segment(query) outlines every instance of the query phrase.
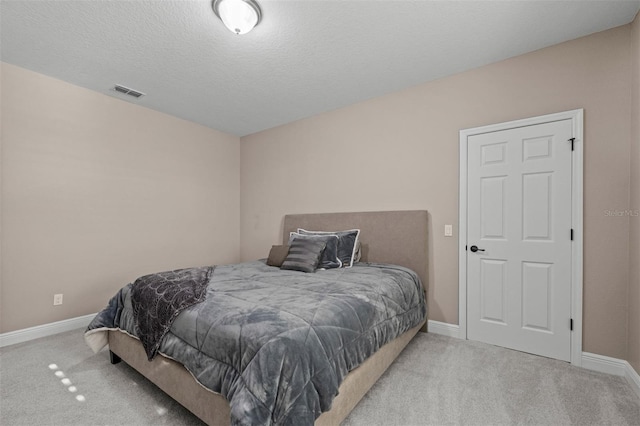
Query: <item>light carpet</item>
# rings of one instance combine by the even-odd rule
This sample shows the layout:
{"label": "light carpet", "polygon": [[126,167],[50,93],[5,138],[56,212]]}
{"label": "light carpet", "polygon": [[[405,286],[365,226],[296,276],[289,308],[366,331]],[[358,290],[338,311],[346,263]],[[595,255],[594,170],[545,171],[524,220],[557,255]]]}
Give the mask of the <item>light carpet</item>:
{"label": "light carpet", "polygon": [[[521,424],[544,425],[640,425],[640,400],[623,378],[574,367],[566,363],[476,342],[464,341],[433,334],[419,333],[400,356],[344,422],[344,426],[383,425],[510,425]],[[202,425],[202,422],[125,364],[110,365],[107,351],[95,354],[86,346],[80,329],[0,349],[0,425]]]}

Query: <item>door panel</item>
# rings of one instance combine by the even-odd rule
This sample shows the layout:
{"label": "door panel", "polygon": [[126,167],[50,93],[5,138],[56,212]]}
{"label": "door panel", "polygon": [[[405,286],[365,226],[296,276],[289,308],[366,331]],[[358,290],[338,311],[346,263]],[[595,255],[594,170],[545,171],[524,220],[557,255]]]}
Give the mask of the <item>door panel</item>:
{"label": "door panel", "polygon": [[552,294],[551,290],[552,264],[545,263],[523,262],[522,273],[522,305],[523,309],[522,318],[522,327],[536,331],[543,331],[552,332],[551,328]]}
{"label": "door panel", "polygon": [[483,239],[505,239],[505,231],[504,226],[507,213],[506,198],[505,189],[506,191],[506,176],[491,177],[481,178],[481,184],[480,191],[481,203],[480,214],[481,234]]}
{"label": "door panel", "polygon": [[523,174],[522,194],[523,200],[522,212],[523,216],[522,223],[523,234],[522,238],[526,241],[534,241],[551,240],[552,220],[551,214],[553,210],[551,205],[552,183],[553,173]]}
{"label": "door panel", "polygon": [[481,281],[480,283],[482,296],[481,305],[481,320],[495,323],[506,324],[506,303],[507,299],[506,294],[506,261],[483,259],[481,262]]}
{"label": "door panel", "polygon": [[467,140],[467,241],[469,246],[475,245],[485,251],[467,252],[467,338],[568,361],[570,356],[571,239],[571,146],[567,139],[572,137],[571,119],[469,136]]}

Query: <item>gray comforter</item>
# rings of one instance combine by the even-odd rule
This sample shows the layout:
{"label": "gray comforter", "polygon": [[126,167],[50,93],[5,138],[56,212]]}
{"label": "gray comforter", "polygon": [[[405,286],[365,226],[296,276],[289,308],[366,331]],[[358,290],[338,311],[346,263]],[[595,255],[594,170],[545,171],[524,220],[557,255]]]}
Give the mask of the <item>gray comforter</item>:
{"label": "gray comforter", "polygon": [[[358,264],[351,268],[334,269],[308,274],[269,267],[262,260],[240,264],[217,267],[209,283],[205,302],[187,308],[177,317],[160,345],[159,352],[184,364],[202,385],[223,395],[230,402],[232,423],[240,425],[311,425],[322,412],[329,410],[344,376],[363,362],[383,345],[424,320],[426,316],[426,306],[420,280],[414,272],[398,266],[375,264]],[[135,327],[131,305],[131,284],[122,289],[88,327],[87,335],[104,332],[109,328],[118,328],[135,335]]]}

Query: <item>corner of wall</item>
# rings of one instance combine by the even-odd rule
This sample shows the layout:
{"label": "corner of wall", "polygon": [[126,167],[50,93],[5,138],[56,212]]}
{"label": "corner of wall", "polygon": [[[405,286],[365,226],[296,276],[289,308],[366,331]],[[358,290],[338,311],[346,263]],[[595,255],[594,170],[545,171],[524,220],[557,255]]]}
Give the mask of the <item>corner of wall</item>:
{"label": "corner of wall", "polygon": [[[3,162],[2,149],[2,142],[4,138],[3,133],[4,126],[2,120],[2,107],[3,103],[2,94],[2,80],[4,63],[0,61],[0,309],[4,310],[2,307],[2,302],[3,298],[2,295],[3,269],[2,265],[3,261],[2,251],[3,239],[2,237],[3,233],[2,229],[3,229],[2,223],[3,219],[3,209],[2,196],[3,192],[2,185],[2,176],[4,168]],[[2,320],[0,316],[0,329]]]}
{"label": "corner of wall", "polygon": [[631,41],[630,45],[631,63],[631,88],[632,92],[630,130],[630,164],[629,209],[630,213],[629,236],[629,266],[628,315],[627,338],[628,346],[627,359],[636,372],[640,372],[640,266],[637,261],[640,256],[640,12],[631,24]]}

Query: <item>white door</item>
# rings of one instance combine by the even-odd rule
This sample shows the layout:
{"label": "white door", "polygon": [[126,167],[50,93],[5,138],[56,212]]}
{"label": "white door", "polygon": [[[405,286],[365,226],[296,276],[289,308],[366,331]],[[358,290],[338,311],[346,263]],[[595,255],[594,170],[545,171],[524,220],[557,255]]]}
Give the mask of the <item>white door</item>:
{"label": "white door", "polygon": [[467,137],[467,242],[466,261],[467,283],[467,339],[481,341],[530,353],[567,361],[571,360],[571,343],[570,320],[571,316],[572,160],[572,120],[563,120],[473,135]]}

